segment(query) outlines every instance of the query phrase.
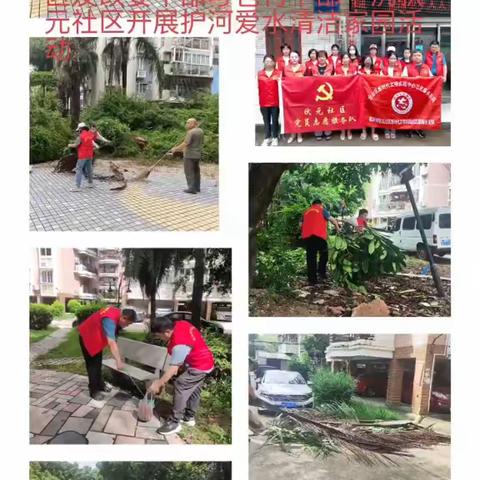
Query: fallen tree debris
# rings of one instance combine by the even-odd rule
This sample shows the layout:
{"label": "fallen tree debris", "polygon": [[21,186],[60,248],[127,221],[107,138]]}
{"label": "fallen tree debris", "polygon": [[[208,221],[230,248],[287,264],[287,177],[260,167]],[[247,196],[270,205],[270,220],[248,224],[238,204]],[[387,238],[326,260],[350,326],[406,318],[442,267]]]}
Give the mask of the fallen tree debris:
{"label": "fallen tree debris", "polygon": [[297,445],[314,450],[320,454],[340,453],[349,455],[357,461],[371,465],[379,463],[395,464],[395,457],[411,457],[410,448],[427,448],[439,444],[450,444],[450,436],[439,434],[410,421],[402,422],[376,422],[363,423],[344,421],[329,417],[317,410],[309,409],[302,410],[283,410],[267,431],[270,443],[279,444],[283,449],[288,445]]}

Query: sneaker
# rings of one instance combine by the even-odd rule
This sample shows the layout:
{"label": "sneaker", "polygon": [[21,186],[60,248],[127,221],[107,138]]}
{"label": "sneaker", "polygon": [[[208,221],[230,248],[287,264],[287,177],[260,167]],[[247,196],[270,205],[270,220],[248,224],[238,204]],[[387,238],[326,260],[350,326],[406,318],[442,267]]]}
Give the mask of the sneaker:
{"label": "sneaker", "polygon": [[360,134],[360,139],[363,141],[367,139],[367,133],[362,131],[361,136]]}
{"label": "sneaker", "polygon": [[75,187],[70,190],[72,192],[79,192],[82,190],[78,187]]}
{"label": "sneaker", "polygon": [[379,135],[376,133],[372,133],[372,140],[376,142],[379,141]]}
{"label": "sneaker", "polygon": [[198,193],[194,190],[187,189],[183,190],[184,192],[185,193],[194,194]]}
{"label": "sneaker", "polygon": [[340,135],[340,139],[341,141],[345,141],[345,132],[342,131]]}
{"label": "sneaker", "polygon": [[325,135],[325,141],[330,141],[332,138],[332,134],[328,134],[330,135]]}
{"label": "sneaker", "polygon": [[390,135],[391,139],[396,139],[396,135],[395,131],[392,131]]}
{"label": "sneaker", "polygon": [[91,398],[95,400],[100,401],[104,400],[105,397],[104,396],[101,392],[98,391],[90,394]]}
{"label": "sneaker", "polygon": [[269,146],[271,143],[271,138],[267,138],[262,142],[261,146]]}
{"label": "sneaker", "polygon": [[297,141],[298,143],[302,143],[303,141],[303,139],[302,134],[297,134]]}
{"label": "sneaker", "polygon": [[293,134],[289,136],[287,142],[289,144],[290,144],[294,141],[295,137],[295,135]]}
{"label": "sneaker", "polygon": [[348,140],[352,140],[353,137],[351,132],[348,132],[347,137]]}
{"label": "sneaker", "polygon": [[278,143],[278,138],[273,138],[271,144],[271,146],[278,146],[279,142]]}
{"label": "sneaker", "polygon": [[389,132],[385,132],[385,139],[389,140],[390,138],[390,133]]}
{"label": "sneaker", "polygon": [[426,136],[423,130],[417,130],[416,132],[419,138],[423,138],[422,139],[426,137]]}
{"label": "sneaker", "polygon": [[196,424],[195,418],[193,417],[184,417],[181,421],[181,423],[185,425],[190,427],[194,427]]}
{"label": "sneaker", "polygon": [[88,183],[87,186],[87,188],[94,188],[94,186],[93,181],[92,183]]}
{"label": "sneaker", "polygon": [[107,383],[103,384],[103,385],[101,389],[102,391],[108,393],[112,391],[112,386]]}
{"label": "sneaker", "polygon": [[174,434],[180,432],[182,428],[180,423],[175,422],[171,421],[167,421],[166,423],[156,430],[157,433],[163,435],[169,435]]}

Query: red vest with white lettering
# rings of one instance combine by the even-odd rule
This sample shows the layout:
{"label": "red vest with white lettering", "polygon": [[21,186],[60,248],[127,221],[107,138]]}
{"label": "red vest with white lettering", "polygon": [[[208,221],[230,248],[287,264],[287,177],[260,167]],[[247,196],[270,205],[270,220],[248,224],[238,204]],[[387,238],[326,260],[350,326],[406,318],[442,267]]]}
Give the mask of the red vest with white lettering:
{"label": "red vest with white lettering", "polygon": [[420,71],[419,71],[414,63],[410,63],[412,64],[408,64],[407,69],[408,77],[430,77],[430,72],[431,74],[430,68],[424,62],[421,66]]}
{"label": "red vest with white lettering", "polygon": [[320,205],[314,204],[304,213],[302,227],[302,239],[305,239],[314,236],[327,240],[328,232],[327,225],[327,221],[324,217],[323,207]]}
{"label": "red vest with white lettering", "polygon": [[94,155],[94,142],[97,137],[97,134],[91,131],[87,130],[83,130],[80,134],[80,144],[78,147],[77,155],[79,160],[84,160],[93,159]]}
{"label": "red vest with white lettering", "polygon": [[432,70],[432,65],[433,67],[434,61],[437,66],[436,71],[436,75],[439,76],[443,76],[444,70],[444,57],[443,53],[439,51],[436,55],[435,57],[435,61],[434,60],[433,54],[431,51],[427,52],[425,62],[428,67]]}
{"label": "red vest with white lettering", "polygon": [[188,345],[191,349],[190,353],[186,356],[185,363],[191,368],[203,371],[211,371],[214,367],[214,358],[212,353],[198,329],[187,321],[181,320],[175,322],[173,332],[168,345],[168,352],[171,356],[174,347],[178,345]]}
{"label": "red vest with white lettering", "polygon": [[94,313],[82,322],[78,327],[78,331],[83,341],[85,347],[90,356],[94,356],[101,352],[108,345],[108,341],[103,329],[102,320],[106,318],[112,319],[118,328],[121,315],[121,310],[115,307],[107,307],[101,309]]}

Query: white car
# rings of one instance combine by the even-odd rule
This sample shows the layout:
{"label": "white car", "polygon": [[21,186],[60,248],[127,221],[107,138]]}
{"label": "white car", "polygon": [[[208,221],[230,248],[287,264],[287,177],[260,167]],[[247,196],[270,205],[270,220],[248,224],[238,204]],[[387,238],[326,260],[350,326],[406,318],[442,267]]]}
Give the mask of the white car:
{"label": "white car", "polygon": [[257,381],[256,390],[256,397],[259,403],[259,411],[274,411],[282,409],[313,407],[314,401],[312,390],[300,373],[294,371],[280,370],[266,370],[262,378]]}

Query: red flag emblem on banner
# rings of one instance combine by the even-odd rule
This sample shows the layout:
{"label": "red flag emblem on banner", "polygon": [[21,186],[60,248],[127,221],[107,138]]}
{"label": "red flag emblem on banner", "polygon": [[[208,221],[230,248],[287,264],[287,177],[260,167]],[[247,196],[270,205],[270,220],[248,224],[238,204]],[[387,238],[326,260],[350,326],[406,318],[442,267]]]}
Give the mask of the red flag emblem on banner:
{"label": "red flag emblem on banner", "polygon": [[282,87],[284,130],[288,133],[303,133],[328,130],[342,130],[362,128],[365,124],[365,110],[363,106],[364,89],[361,84],[361,76],[326,76],[320,77],[286,78],[282,80]]}
{"label": "red flag emblem on banner", "polygon": [[388,78],[376,76],[364,76],[363,81],[365,92],[366,121],[368,126],[391,129],[416,129],[433,130],[441,128],[442,82],[441,77],[421,78]]}

